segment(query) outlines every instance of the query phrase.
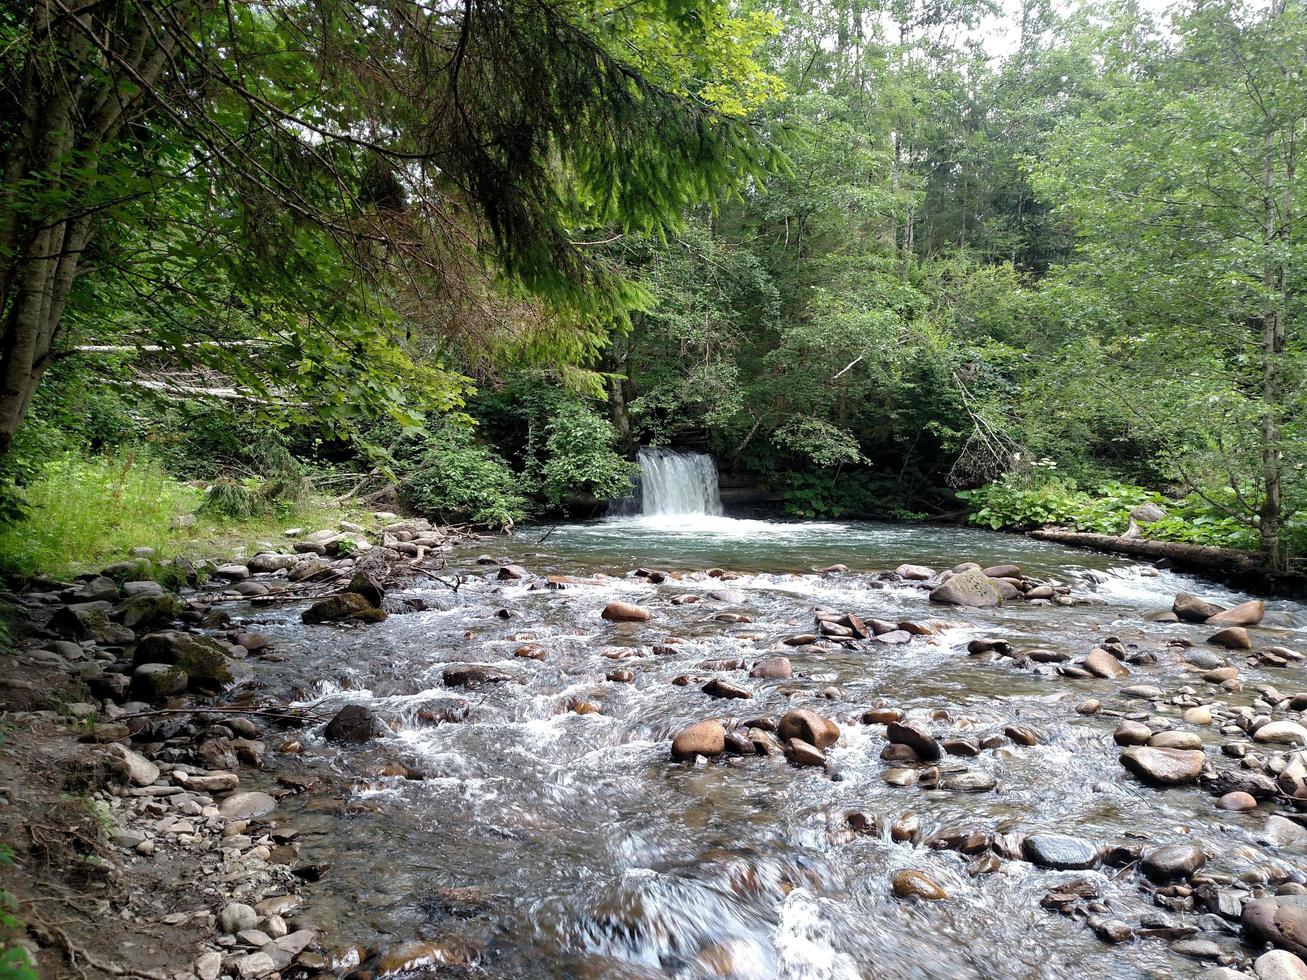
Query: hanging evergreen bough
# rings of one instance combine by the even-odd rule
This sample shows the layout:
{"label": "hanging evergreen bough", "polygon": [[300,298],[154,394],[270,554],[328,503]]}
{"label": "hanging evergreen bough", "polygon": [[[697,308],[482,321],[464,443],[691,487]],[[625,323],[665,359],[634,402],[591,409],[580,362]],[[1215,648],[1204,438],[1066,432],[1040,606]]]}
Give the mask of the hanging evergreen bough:
{"label": "hanging evergreen bough", "polygon": [[[732,33],[733,22],[718,0],[599,7],[523,0],[474,0],[432,7],[412,0],[242,3],[112,0],[87,6],[60,0],[24,0],[0,18],[0,173],[0,455],[7,451],[51,360],[83,339],[110,347],[112,338],[74,336],[89,298],[77,285],[92,270],[138,307],[167,306],[157,342],[195,362],[213,364],[256,393],[273,382],[296,383],[312,391],[321,422],[336,428],[351,414],[388,413],[412,425],[423,407],[457,408],[468,380],[436,364],[417,368],[412,357],[465,335],[477,345],[503,297],[531,297],[557,320],[555,328],[514,340],[562,360],[582,361],[644,295],[588,250],[593,228],[661,234],[691,205],[711,200],[776,166],[776,153],[728,94],[763,77]],[[254,358],[239,343],[267,339],[273,350]],[[216,336],[235,343],[193,346]]]}

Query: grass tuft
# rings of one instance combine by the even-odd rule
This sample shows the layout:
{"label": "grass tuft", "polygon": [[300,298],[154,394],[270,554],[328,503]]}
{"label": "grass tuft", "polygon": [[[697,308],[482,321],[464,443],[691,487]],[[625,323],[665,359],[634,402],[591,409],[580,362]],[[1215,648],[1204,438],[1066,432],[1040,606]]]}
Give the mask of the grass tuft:
{"label": "grass tuft", "polygon": [[[281,530],[295,523],[312,529],[336,526],[342,518],[356,517],[333,502],[309,496],[264,506],[247,513],[239,506],[224,514],[224,508],[201,507],[207,498],[201,488],[171,478],[159,463],[146,453],[122,453],[112,456],[63,455],[46,464],[41,475],[24,490],[25,513],[19,520],[0,528],[0,574],[44,574],[65,577],[130,557],[133,547],[153,547],[159,560],[175,556],[229,558],[287,544]],[[194,513],[196,523],[186,528],[172,527],[175,517]]]}

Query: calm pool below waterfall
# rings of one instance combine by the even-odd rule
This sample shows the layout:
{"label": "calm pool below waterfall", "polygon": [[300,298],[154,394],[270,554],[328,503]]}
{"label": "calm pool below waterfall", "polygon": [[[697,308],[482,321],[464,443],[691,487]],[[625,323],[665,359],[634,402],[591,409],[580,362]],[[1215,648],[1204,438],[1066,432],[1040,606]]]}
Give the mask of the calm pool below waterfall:
{"label": "calm pool below waterfall", "polygon": [[[497,561],[522,564],[533,575],[613,576],[556,591],[534,581],[504,581],[472,551],[451,555],[444,583],[427,582],[396,598],[421,598],[429,608],[356,630],[302,626],[298,607],[243,609],[277,644],[284,661],[267,667],[268,684],[324,715],[347,703],[366,703],[391,722],[394,732],[366,746],[336,747],[308,728],[298,763],[324,790],[285,799],[280,810],[332,869],[313,889],[315,914],[336,935],[378,949],[416,938],[447,940],[450,948],[478,950],[473,975],[522,978],[571,977],[1190,977],[1204,968],[1161,937],[1108,945],[1080,920],[1041,908],[1040,899],[1058,883],[1090,877],[1111,915],[1133,925],[1203,926],[1197,937],[1243,953],[1237,922],[1158,907],[1132,870],[1050,871],[1016,859],[973,878],[968,855],[922,844],[941,830],[1061,832],[1098,844],[1197,841],[1212,855],[1207,871],[1252,882],[1303,874],[1303,850],[1258,843],[1272,803],[1248,814],[1220,812],[1200,786],[1150,789],[1122,770],[1111,734],[1123,714],[1160,714],[1202,737],[1215,766],[1238,766],[1218,748],[1227,735],[1183,723],[1180,706],[1129,699],[1119,689],[1140,683],[1250,706],[1261,682],[1291,693],[1307,689],[1302,666],[1254,669],[1204,643],[1212,627],[1147,622],[1182,589],[1228,605],[1247,597],[1169,571],[1017,537],[961,529],[856,523],[778,523],[701,516],[630,518],[523,531],[513,539],[485,539],[480,547]],[[885,727],[859,723],[863,711],[878,704],[900,708],[935,734],[985,735],[1016,721],[1037,728],[1043,744],[990,749],[973,758],[945,756],[944,768],[988,772],[998,781],[992,792],[958,793],[885,784]],[[807,707],[838,721],[842,733],[825,769],[791,767],[783,758],[739,757],[698,765],[670,761],[669,738],[684,725],[704,719],[772,716]],[[942,568],[967,561],[1016,563],[1032,578],[1063,583],[1087,603],[1070,607],[1015,602],[984,610],[938,606],[912,582],[881,582],[875,573],[907,561]],[[1127,680],[1068,679],[1050,665],[966,653],[969,640],[992,636],[1081,658],[1108,635],[1157,655]],[[887,620],[946,620],[949,628],[898,647],[869,642],[783,647],[782,638],[811,631],[816,606]],[[1241,666],[1242,692],[1229,694],[1200,680],[1172,638]],[[1257,643],[1298,646],[1307,606],[1271,600]],[[889,879],[900,868],[923,871],[949,894],[942,902],[896,900]],[[473,690],[446,688],[441,673],[455,662],[492,665],[513,679]],[[753,661],[778,652],[794,663],[793,680],[759,680],[706,661]],[[649,623],[609,623],[599,613],[613,599],[649,606]],[[714,675],[751,689],[749,700],[714,700],[699,690]],[[892,842],[887,826],[911,814],[920,822],[920,842]],[[847,814],[874,814],[887,828],[871,835],[848,832]],[[422,774],[421,780],[373,774],[398,759]],[[1080,716],[1075,706],[1089,697],[1102,699],[1103,713]],[[543,661],[513,656],[526,641],[544,647]],[[631,573],[640,567],[670,573],[660,585]],[[427,975],[467,975],[467,967],[429,967]],[[606,679],[620,667],[633,671],[631,683]],[[713,565],[736,574],[726,581],[704,574]],[[718,622],[721,612],[740,613],[751,622]],[[677,605],[670,598],[690,592],[703,601]],[[848,572],[816,574],[836,562]]]}

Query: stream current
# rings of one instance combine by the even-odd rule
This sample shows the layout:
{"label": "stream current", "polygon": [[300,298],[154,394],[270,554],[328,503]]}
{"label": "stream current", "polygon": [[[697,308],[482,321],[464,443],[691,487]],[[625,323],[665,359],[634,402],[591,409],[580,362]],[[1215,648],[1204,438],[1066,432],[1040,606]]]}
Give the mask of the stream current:
{"label": "stream current", "polygon": [[[1198,841],[1213,855],[1208,868],[1234,876],[1303,869],[1303,855],[1256,842],[1269,807],[1247,814],[1221,812],[1201,787],[1154,790],[1124,772],[1111,736],[1121,714],[1150,709],[1117,693],[1128,684],[1155,684],[1171,696],[1184,684],[1237,704],[1252,704],[1259,680],[1290,694],[1307,688],[1302,666],[1249,671],[1237,655],[1245,691],[1229,695],[1203,683],[1167,639],[1186,638],[1202,649],[1210,627],[1144,621],[1183,589],[1227,605],[1248,597],[1173,572],[1019,537],[965,529],[857,523],[781,523],[694,515],[620,518],[484,541],[495,563],[454,552],[441,576],[388,600],[421,599],[428,608],[352,631],[300,625],[300,607],[247,607],[247,617],[272,638],[283,661],[262,666],[260,676],[324,717],[348,702],[368,704],[395,730],[367,746],[335,746],[307,728],[296,766],[321,783],[318,792],[285,798],[278,811],[331,871],[314,889],[315,916],[333,935],[380,949],[413,939],[464,941],[480,951],[472,974],[496,977],[974,978],[1190,977],[1204,968],[1155,939],[1108,946],[1081,922],[1040,908],[1040,898],[1059,881],[1095,877],[1114,913],[1130,922],[1157,910],[1134,878],[1105,871],[1055,872],[1010,859],[994,873],[971,878],[965,856],[844,830],[846,813],[865,810],[890,822],[915,814],[925,837],[945,828],[1065,833],[1099,843]],[[1039,729],[1044,744],[1006,747],[943,763],[993,774],[997,789],[974,794],[891,787],[882,780],[885,728],[858,721],[870,706],[897,706],[934,734],[984,735],[1016,721]],[[782,758],[748,757],[695,765],[671,761],[669,739],[683,726],[704,719],[775,717],[792,708],[811,708],[841,724],[827,769],[792,767]],[[991,610],[937,606],[914,583],[884,583],[875,574],[906,561],[945,569],[963,561],[1017,563],[1029,577],[1066,584],[1090,603],[1067,608],[1016,601]],[[990,636],[1081,657],[1110,634],[1158,656],[1122,681],[1059,677],[1053,666],[966,653],[969,640]],[[788,635],[812,632],[815,606],[887,620],[946,620],[949,629],[902,644],[781,646]],[[1271,600],[1256,642],[1299,647],[1307,606]],[[940,902],[900,901],[891,894],[889,876],[905,867],[925,872],[950,894]],[[779,652],[792,660],[795,678],[763,681],[707,661],[756,659]],[[494,666],[512,680],[471,690],[445,686],[442,671],[460,662]],[[614,599],[651,608],[649,622],[609,623],[599,613]],[[751,700],[713,700],[699,688],[715,675],[751,689]],[[1197,731],[1220,764],[1219,733],[1186,725],[1172,707],[1176,729]],[[381,764],[399,759],[425,777],[375,776]],[[526,566],[530,581],[498,581],[503,561]],[[596,583],[544,588],[546,574],[594,578]],[[1074,706],[1090,696],[1103,700],[1102,715],[1080,716]],[[546,650],[539,662],[513,655],[528,641]],[[659,584],[631,574],[637,567],[668,573]],[[1200,934],[1238,951],[1238,935]],[[1198,914],[1166,912],[1173,923],[1193,924]],[[634,672],[630,683],[606,679],[619,667]],[[692,592],[703,601],[675,605],[670,598]],[[719,622],[723,612],[743,614],[752,622]],[[848,572],[814,572],[838,561]],[[737,577],[710,577],[714,565]]]}

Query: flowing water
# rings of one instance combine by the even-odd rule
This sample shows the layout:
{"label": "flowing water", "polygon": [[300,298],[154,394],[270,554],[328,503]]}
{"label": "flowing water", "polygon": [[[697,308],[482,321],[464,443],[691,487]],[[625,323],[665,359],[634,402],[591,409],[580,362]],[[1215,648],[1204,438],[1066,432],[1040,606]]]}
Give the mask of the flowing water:
{"label": "flowing water", "polygon": [[[1267,813],[1221,814],[1198,786],[1155,791],[1123,773],[1110,735],[1119,718],[1078,716],[1073,707],[1091,695],[1122,712],[1141,710],[1115,693],[1127,683],[1204,687],[1165,640],[1183,636],[1201,645],[1210,627],[1145,623],[1141,613],[1168,606],[1179,589],[1231,604],[1246,597],[1170,572],[1018,537],[958,529],[874,524],[738,521],[714,515],[710,500],[692,514],[657,516],[667,499],[661,483],[645,480],[646,516],[613,519],[484,543],[496,560],[522,563],[535,575],[613,576],[560,590],[496,579],[497,566],[454,555],[444,578],[406,592],[430,608],[356,630],[301,626],[297,608],[249,611],[285,658],[269,679],[324,715],[347,703],[368,703],[397,730],[367,747],[334,747],[309,728],[299,762],[327,791],[285,799],[280,810],[331,873],[313,888],[315,916],[336,935],[380,948],[410,939],[456,937],[481,947],[479,973],[491,977],[979,978],[1190,977],[1201,968],[1156,939],[1107,946],[1079,921],[1044,910],[1038,901],[1055,883],[1088,875],[1100,881],[1107,901],[1129,922],[1155,909],[1132,875],[1116,881],[1109,872],[1051,872],[1015,860],[973,879],[959,853],[842,832],[849,811],[920,818],[924,836],[943,828],[1066,832],[1099,842],[1200,840],[1215,857],[1208,867],[1235,875],[1301,868],[1303,855],[1272,851],[1254,840]],[[896,705],[935,733],[987,734],[1017,720],[1037,727],[1046,741],[1031,748],[1008,747],[945,763],[987,771],[999,780],[994,793],[962,794],[888,786],[881,780],[884,728],[857,722],[871,705]],[[669,760],[669,739],[680,727],[705,718],[749,718],[808,707],[838,720],[843,734],[823,771],[758,756],[691,766]],[[1094,603],[1068,608],[1014,602],[990,611],[931,606],[921,588],[878,582],[873,572],[910,561],[945,568],[963,560],[1016,562],[1032,577],[1063,582]],[[966,654],[968,640],[990,635],[1081,656],[1108,634],[1158,653],[1127,682],[1060,678],[1050,667]],[[780,647],[781,638],[811,630],[816,605],[889,620],[945,619],[953,628],[904,646]],[[700,665],[718,659],[752,660],[781,651],[794,661],[794,680],[765,681]],[[926,871],[950,893],[947,901],[915,904],[893,898],[888,877],[903,867]],[[1307,621],[1307,608],[1271,601],[1259,642],[1294,644]],[[511,675],[511,682],[471,690],[446,688],[441,672],[452,663],[489,664]],[[1249,705],[1258,679],[1290,692],[1307,689],[1300,667],[1244,673],[1249,685],[1231,701]],[[715,700],[672,679],[726,677],[753,690],[751,700]],[[611,600],[641,603],[655,611],[649,623],[615,624],[598,615]],[[370,775],[397,758],[424,774],[422,780]],[[545,647],[543,662],[513,656],[527,640]],[[630,574],[637,566],[673,573],[660,585]],[[703,573],[712,565],[739,573],[727,582]],[[635,672],[630,684],[605,679],[622,666]],[[717,622],[720,612],[745,613],[753,622]],[[687,592],[704,601],[674,606],[669,598]],[[1198,729],[1222,764],[1214,731]],[[843,574],[813,572],[836,561],[849,566]],[[1238,937],[1203,933],[1237,950]],[[1174,922],[1193,924],[1197,915],[1171,912]],[[658,467],[691,465],[664,457]],[[834,684],[839,701],[819,696]]]}
{"label": "flowing water", "polygon": [[709,454],[643,446],[636,455],[641,471],[635,493],[627,500],[618,502],[611,510],[622,516],[641,514],[647,516],[720,516],[723,512],[715,462]]}

